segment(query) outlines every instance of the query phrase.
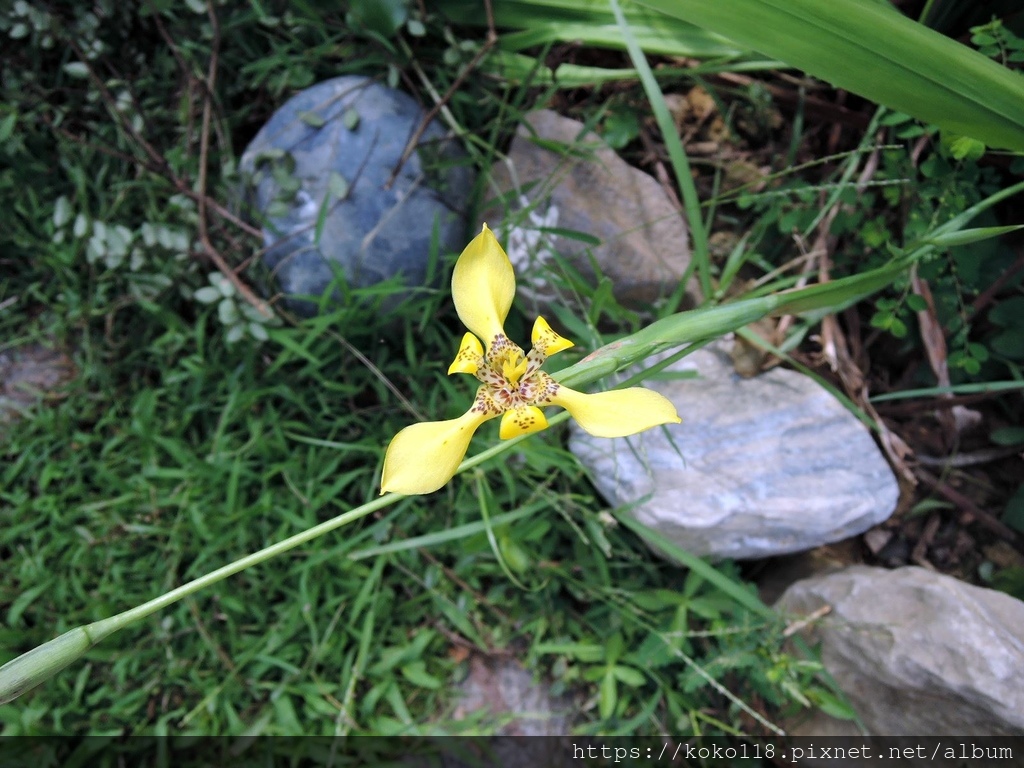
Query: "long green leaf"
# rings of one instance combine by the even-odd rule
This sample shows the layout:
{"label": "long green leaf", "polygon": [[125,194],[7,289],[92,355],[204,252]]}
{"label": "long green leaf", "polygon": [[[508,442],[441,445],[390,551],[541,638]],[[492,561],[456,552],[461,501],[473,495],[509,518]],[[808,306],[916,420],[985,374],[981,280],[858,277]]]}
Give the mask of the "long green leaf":
{"label": "long green leaf", "polygon": [[[621,32],[614,24],[572,22],[568,23],[548,23],[525,26],[522,32],[502,35],[501,44],[504,49],[516,51],[553,42],[580,40],[591,46],[623,49],[625,45]],[[640,26],[638,37],[645,51],[651,53],[699,58],[739,57],[742,52],[718,38],[690,25],[674,28]]]}
{"label": "long green leaf", "polygon": [[888,5],[864,0],[729,0],[723,3],[706,0],[637,0],[640,4],[730,38],[736,43],[782,60],[828,82],[952,132],[981,140],[991,146],[1024,151],[1024,78],[963,45],[901,15]]}
{"label": "long green leaf", "polygon": [[[625,43],[614,17],[605,0],[499,0],[493,4],[493,15],[496,26],[503,30],[521,30],[517,32],[504,31],[499,40],[502,49],[514,51],[558,41],[580,41],[589,46],[625,49]],[[679,57],[726,59],[737,59],[746,53],[724,38],[690,23],[653,11],[630,2],[623,8],[632,32],[646,52]],[[466,4],[460,0],[436,0],[431,6],[463,24],[485,25],[487,19],[484,13],[466,14]]]}

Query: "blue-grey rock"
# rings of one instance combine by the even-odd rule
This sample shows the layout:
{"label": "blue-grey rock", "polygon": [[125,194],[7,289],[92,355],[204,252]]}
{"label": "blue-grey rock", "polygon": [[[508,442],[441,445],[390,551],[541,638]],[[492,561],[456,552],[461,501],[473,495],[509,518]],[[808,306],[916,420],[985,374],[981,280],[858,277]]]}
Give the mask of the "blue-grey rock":
{"label": "blue-grey rock", "polygon": [[[474,176],[464,152],[435,119],[424,131],[414,152],[391,180],[406,146],[424,118],[424,112],[412,97],[364,77],[346,76],[322,82],[294,96],[279,109],[253,139],[240,160],[240,170],[245,180],[248,210],[262,228],[265,244],[263,261],[286,296],[320,297],[339,275],[352,287],[367,287],[400,274],[406,287],[423,286],[435,236],[442,253],[460,251],[466,243],[465,208]],[[299,313],[313,314],[315,302],[290,299],[288,304]],[[389,303],[397,303],[404,291]]]}
{"label": "blue-grey rock", "polygon": [[669,398],[676,406],[683,422],[612,440],[592,437],[573,424],[569,447],[589,471],[599,492],[613,506],[627,506],[634,518],[690,553],[717,558],[749,559],[771,557],[806,550],[862,533],[892,515],[900,490],[890,468],[865,427],[828,392],[809,377],[779,367],[749,380],[737,376],[726,344],[715,343],[667,367],[666,373],[680,378],[644,383]]}

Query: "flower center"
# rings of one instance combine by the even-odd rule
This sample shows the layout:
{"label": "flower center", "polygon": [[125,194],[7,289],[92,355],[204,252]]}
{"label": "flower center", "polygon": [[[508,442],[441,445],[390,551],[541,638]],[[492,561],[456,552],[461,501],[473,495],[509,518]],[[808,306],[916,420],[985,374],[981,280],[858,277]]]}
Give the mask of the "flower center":
{"label": "flower center", "polygon": [[[548,375],[540,370],[548,355],[572,345],[555,334],[542,319],[538,317],[533,334],[533,346],[528,354],[501,332],[492,338],[485,353],[480,341],[471,333],[466,333],[449,373],[459,372],[473,374],[481,383],[474,407],[477,412],[497,415],[504,412],[515,411],[522,414],[523,410],[552,404],[560,386]],[[537,413],[529,416],[536,419]]]}
{"label": "flower center", "polygon": [[501,368],[503,376],[510,385],[514,386],[518,384],[523,376],[527,371],[527,359],[520,352],[518,355],[508,354],[501,362]]}
{"label": "flower center", "polygon": [[547,404],[558,389],[558,385],[548,376],[539,370],[546,357],[542,350],[535,347],[527,354],[518,346],[503,336],[498,336],[492,342],[489,352],[482,358],[474,375],[484,384],[491,399],[505,411],[528,406]]}
{"label": "flower center", "polygon": [[489,389],[492,397],[505,408],[512,408],[532,404],[530,399],[535,389],[531,384],[531,376],[533,372],[530,368],[528,357],[523,353],[522,349],[504,337],[499,337],[492,343],[490,351],[477,373],[478,377]]}

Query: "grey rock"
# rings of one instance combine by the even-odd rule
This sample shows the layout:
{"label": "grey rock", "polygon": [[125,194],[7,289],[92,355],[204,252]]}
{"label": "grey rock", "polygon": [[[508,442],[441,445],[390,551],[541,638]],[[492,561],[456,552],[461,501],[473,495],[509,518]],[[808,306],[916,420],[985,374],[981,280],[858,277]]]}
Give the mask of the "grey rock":
{"label": "grey rock", "polygon": [[[346,76],[323,82],[299,93],[283,105],[253,139],[240,160],[249,210],[261,223],[266,248],[263,259],[285,295],[320,297],[339,273],[353,286],[366,287],[400,274],[406,286],[424,285],[435,227],[442,252],[458,252],[465,246],[465,208],[473,177],[462,150],[435,120],[425,129],[415,151],[388,185],[407,143],[421,123],[425,113],[410,96],[363,77]],[[290,306],[305,314],[312,314],[316,304],[292,299]]]}
{"label": "grey rock", "polygon": [[[593,261],[610,280],[614,296],[623,303],[640,309],[675,291],[690,262],[689,238],[684,218],[655,179],[626,163],[596,135],[585,131],[583,124],[545,109],[529,113],[514,138],[506,160],[495,164],[491,172],[493,198],[483,217],[504,234],[507,251],[516,269],[520,296],[534,303],[532,309],[544,313],[552,302],[569,303],[573,296],[561,293],[550,279],[552,269],[557,273],[556,254],[588,279],[594,280]],[[696,305],[700,290],[692,280],[687,291],[688,304]],[[576,237],[552,233],[551,229],[581,233]]]}
{"label": "grey rock", "polygon": [[[0,427],[26,412],[35,402],[70,382],[77,374],[76,366],[67,353],[59,349],[51,348],[38,344],[30,344],[19,347],[0,349]],[[0,439],[4,433],[0,431]]]}
{"label": "grey rock", "polygon": [[468,676],[461,684],[458,704],[453,716],[455,720],[464,720],[473,716],[483,716],[484,722],[494,725],[496,736],[554,736],[570,733],[570,715],[573,710],[572,702],[564,697],[552,696],[545,685],[536,681],[531,673],[512,660],[475,655],[470,658]]}
{"label": "grey rock", "polygon": [[786,591],[775,607],[795,617],[807,615],[826,604],[832,607],[830,614],[809,624],[805,632],[810,642],[821,643],[822,662],[844,691],[871,735],[1024,735],[1024,603],[1002,593],[965,584],[953,578],[918,567],[904,567],[892,571],[864,566],[851,566],[841,571],[797,582]]}
{"label": "grey rock", "polygon": [[725,344],[719,343],[697,351],[666,369],[697,377],[649,382],[645,385],[667,396],[677,407],[683,423],[649,430],[633,437],[610,440],[591,437],[574,425],[568,446],[589,471],[598,490],[612,506],[629,505],[635,518],[689,552],[719,558],[761,558],[804,550],[861,533],[891,516],[898,498],[898,485],[889,467],[864,426],[821,386],[799,373],[777,368],[750,380],[735,374]]}

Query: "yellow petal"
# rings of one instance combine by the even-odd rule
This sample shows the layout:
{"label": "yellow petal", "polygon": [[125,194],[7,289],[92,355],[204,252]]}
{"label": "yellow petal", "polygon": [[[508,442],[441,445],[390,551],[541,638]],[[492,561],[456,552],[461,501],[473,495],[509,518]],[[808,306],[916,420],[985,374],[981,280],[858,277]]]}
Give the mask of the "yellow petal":
{"label": "yellow petal", "polygon": [[546,357],[574,346],[572,342],[556,333],[543,317],[537,316],[532,331],[532,346]]}
{"label": "yellow petal", "polygon": [[455,266],[452,279],[452,293],[457,312],[465,326],[488,345],[498,335],[503,333],[503,324],[513,301],[515,290],[515,276],[508,257],[489,228],[484,224],[481,233],[469,243],[460,256]]}
{"label": "yellow petal", "polygon": [[483,422],[497,415],[496,413],[482,413],[475,408],[458,418],[444,421],[417,423],[403,429],[392,439],[385,456],[381,486],[381,494],[389,492],[408,495],[432,493],[446,484],[454,475],[466,452],[475,431]]}
{"label": "yellow petal", "polygon": [[506,439],[543,430],[549,425],[541,409],[534,406],[525,406],[505,412],[501,422],[499,434],[501,439]]}
{"label": "yellow petal", "polygon": [[682,422],[675,407],[668,399],[656,392],[640,387],[589,394],[580,393],[560,385],[548,402],[565,408],[586,432],[599,437],[621,437],[634,434],[661,424]]}
{"label": "yellow petal", "polygon": [[458,372],[463,373],[475,374],[483,357],[483,348],[478,339],[471,333],[466,333],[462,340],[459,351],[455,359],[448,369],[448,375]]}

